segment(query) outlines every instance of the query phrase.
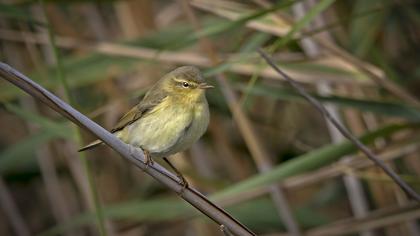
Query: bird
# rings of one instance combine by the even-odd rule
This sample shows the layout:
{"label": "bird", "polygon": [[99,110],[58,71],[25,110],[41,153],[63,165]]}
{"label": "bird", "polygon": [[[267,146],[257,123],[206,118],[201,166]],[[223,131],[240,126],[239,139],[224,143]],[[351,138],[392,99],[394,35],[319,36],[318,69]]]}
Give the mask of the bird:
{"label": "bird", "polygon": [[[206,132],[210,118],[209,108],[206,96],[205,91],[214,86],[207,84],[198,67],[192,66],[182,66],[173,70],[165,75],[154,84],[148,91],[142,100],[124,115],[110,131],[118,138],[132,147],[142,149],[145,155],[145,161],[146,167],[153,163],[153,159],[162,158],[175,172],[181,181],[182,186],[186,188],[188,183],[182,174],[168,159],[169,156],[187,149],[199,139]],[[104,143],[100,140],[96,140],[79,149],[79,152],[91,149]]]}

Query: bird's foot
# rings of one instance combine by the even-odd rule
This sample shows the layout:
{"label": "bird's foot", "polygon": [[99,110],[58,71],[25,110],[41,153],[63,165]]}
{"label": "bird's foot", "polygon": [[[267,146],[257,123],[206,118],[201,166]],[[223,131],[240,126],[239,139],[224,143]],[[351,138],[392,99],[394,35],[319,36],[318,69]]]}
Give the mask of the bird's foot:
{"label": "bird's foot", "polygon": [[150,151],[144,150],[140,148],[135,147],[129,144],[127,144],[128,146],[129,152],[132,158],[138,159],[137,158],[135,154],[135,153],[140,152],[144,153],[145,159],[143,162],[146,166],[146,168],[154,164],[154,162],[149,152]]}
{"label": "bird's foot", "polygon": [[183,195],[185,191],[189,186],[189,184],[185,178],[184,179],[183,175],[178,174],[177,176],[180,180],[180,184],[182,187],[180,191],[178,193],[179,196],[183,196]]}
{"label": "bird's foot", "polygon": [[180,181],[179,183],[182,187],[180,191],[179,190],[178,195],[182,197],[182,196],[187,188],[190,186],[180,171],[165,157],[163,157],[163,159],[176,174]]}
{"label": "bird's foot", "polygon": [[154,164],[154,162],[151,156],[149,151],[147,150],[143,150],[145,156],[145,160],[144,165],[145,163],[146,167],[148,167]]}

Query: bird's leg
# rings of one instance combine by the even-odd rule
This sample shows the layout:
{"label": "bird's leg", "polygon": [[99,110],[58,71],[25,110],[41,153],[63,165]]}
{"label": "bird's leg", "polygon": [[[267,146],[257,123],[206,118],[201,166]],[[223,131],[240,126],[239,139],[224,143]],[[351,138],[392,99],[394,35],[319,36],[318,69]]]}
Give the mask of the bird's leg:
{"label": "bird's leg", "polygon": [[135,147],[127,143],[130,155],[134,158],[136,158],[134,154],[134,153],[139,151],[143,152],[145,157],[145,161],[143,162],[148,168],[151,164],[152,166],[154,162],[151,156],[149,151],[148,150]]}
{"label": "bird's leg", "polygon": [[182,188],[181,191],[177,194],[182,195],[186,188],[190,187],[188,183],[180,171],[165,157],[163,157],[164,160],[171,168],[176,173],[178,178],[182,181],[180,183],[182,186]]}
{"label": "bird's leg", "polygon": [[145,149],[143,150],[145,157],[145,161],[144,163],[148,168],[151,164],[152,166],[154,162],[151,156],[149,151]]}

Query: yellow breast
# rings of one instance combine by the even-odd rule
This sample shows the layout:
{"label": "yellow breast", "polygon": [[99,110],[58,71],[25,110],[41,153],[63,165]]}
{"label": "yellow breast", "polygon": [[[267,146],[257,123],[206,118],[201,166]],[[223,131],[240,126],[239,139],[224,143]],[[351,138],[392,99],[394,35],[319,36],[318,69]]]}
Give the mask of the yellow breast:
{"label": "yellow breast", "polygon": [[172,98],[168,97],[158,105],[149,113],[124,129],[116,135],[125,142],[135,146],[140,147],[149,151],[153,157],[164,157],[184,150],[188,148],[202,136],[207,128],[209,121],[209,114],[208,105],[205,97],[200,102],[196,103],[175,101],[171,101]]}

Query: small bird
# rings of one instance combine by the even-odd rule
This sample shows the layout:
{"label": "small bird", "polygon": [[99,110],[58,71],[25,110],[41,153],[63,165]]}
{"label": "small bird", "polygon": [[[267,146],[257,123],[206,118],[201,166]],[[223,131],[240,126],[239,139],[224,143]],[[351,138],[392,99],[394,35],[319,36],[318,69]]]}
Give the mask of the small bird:
{"label": "small bird", "polygon": [[[210,117],[208,105],[205,94],[205,90],[214,87],[207,84],[204,79],[198,68],[191,66],[182,66],[172,71],[164,76],[152,86],[141,101],[123,116],[110,132],[115,135],[124,142],[135,147],[139,147],[144,151],[146,158],[146,165],[153,163],[153,158],[163,158],[176,173],[182,182],[180,183],[185,187],[189,185],[182,174],[169,161],[167,157],[171,155],[185,150],[198,140],[206,131]],[[96,147],[102,143],[102,140],[97,140],[78,150],[83,151]]]}

